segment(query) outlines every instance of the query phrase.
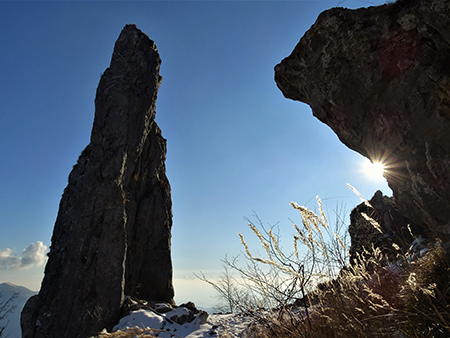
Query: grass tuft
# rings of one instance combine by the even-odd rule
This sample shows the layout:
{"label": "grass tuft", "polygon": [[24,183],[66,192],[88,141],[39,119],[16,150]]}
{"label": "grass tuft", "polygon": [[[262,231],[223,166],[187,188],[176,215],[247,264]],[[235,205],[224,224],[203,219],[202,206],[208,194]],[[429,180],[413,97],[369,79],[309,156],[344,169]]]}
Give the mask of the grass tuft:
{"label": "grass tuft", "polygon": [[[254,254],[242,235],[239,235],[245,251],[246,266],[239,265],[237,258],[223,260],[226,266],[239,273],[240,278],[231,278],[228,270],[225,276],[227,283],[217,284],[210,282],[203,275],[203,280],[213,285],[227,304],[232,304],[232,310],[246,312],[256,320],[248,332],[248,338],[264,337],[339,338],[343,337],[368,338],[385,337],[408,338],[429,337],[439,338],[450,337],[450,254],[437,242],[423,258],[411,259],[413,247],[407,252],[403,252],[394,242],[388,250],[373,247],[365,248],[351,263],[348,247],[348,238],[342,230],[342,224],[331,229],[318,197],[318,214],[292,201],[291,206],[300,212],[302,227],[294,223],[293,248],[288,254],[284,251],[273,227],[266,229],[261,221],[249,222],[249,227],[259,240],[264,250],[263,256]],[[363,215],[376,230],[382,232],[381,226],[368,215]],[[352,187],[365,203],[369,203]],[[222,285],[227,285],[228,289],[224,290]]]}

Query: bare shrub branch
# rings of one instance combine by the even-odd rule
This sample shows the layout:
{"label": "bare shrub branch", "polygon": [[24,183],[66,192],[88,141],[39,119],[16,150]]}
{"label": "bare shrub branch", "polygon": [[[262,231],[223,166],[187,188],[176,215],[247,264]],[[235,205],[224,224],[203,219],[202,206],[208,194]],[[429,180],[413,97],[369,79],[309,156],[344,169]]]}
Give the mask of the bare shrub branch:
{"label": "bare shrub branch", "polygon": [[[17,307],[17,305],[13,304],[14,300],[18,297],[18,293],[13,293],[6,301],[2,302],[0,302],[0,321],[6,320],[7,316],[12,313],[14,312]],[[7,326],[9,322],[7,322],[4,326],[0,326],[0,337],[2,337]],[[0,299],[2,298],[2,294],[0,291]]]}

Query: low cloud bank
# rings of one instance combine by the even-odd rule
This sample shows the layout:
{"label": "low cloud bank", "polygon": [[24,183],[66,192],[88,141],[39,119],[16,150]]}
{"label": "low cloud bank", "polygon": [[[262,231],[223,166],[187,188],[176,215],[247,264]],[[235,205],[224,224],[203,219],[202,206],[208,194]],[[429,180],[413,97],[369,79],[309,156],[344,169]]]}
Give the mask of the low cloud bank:
{"label": "low cloud bank", "polygon": [[47,247],[42,241],[38,241],[35,243],[31,243],[27,248],[22,251],[22,257],[18,256],[12,249],[7,248],[3,250],[0,249],[0,269],[4,270],[11,269],[27,269],[31,268],[35,266],[41,266],[46,263],[47,257],[46,255]]}

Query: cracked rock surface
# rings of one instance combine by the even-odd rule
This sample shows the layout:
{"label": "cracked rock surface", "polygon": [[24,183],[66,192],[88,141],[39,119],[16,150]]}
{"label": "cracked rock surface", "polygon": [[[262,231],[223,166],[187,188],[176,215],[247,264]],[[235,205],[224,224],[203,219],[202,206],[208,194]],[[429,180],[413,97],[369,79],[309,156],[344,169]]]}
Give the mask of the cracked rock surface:
{"label": "cracked rock surface", "polygon": [[304,35],[291,54],[275,67],[275,81],[285,97],[309,104],[315,117],[332,128],[342,142],[350,148],[375,161],[382,160],[387,168],[385,176],[393,192],[396,205],[404,215],[436,236],[450,243],[450,29],[450,0],[399,0],[394,3],[381,6],[354,10],[335,8],[321,13],[314,25]]}
{"label": "cracked rock surface", "polygon": [[172,267],[170,249],[172,219],[171,190],[165,171],[166,143],[155,120],[155,103],[161,79],[159,72],[161,62],[155,43],[133,25],[126,25],[115,44],[110,66],[101,77],[95,99],[95,116],[90,143],[82,153],[69,176],[69,181],[61,200],[52,238],[51,248],[43,282],[39,294],[31,298],[25,306],[21,318],[21,325],[24,338],[39,337],[86,337],[105,328],[111,329],[118,320],[125,295],[150,301],[162,301],[173,304]]}

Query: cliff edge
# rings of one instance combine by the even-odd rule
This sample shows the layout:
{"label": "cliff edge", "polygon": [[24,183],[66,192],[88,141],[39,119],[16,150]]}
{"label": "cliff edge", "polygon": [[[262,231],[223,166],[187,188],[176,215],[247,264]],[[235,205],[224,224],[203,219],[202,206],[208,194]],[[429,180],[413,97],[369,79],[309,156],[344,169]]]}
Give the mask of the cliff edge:
{"label": "cliff edge", "polygon": [[314,116],[331,127],[345,145],[374,161],[382,161],[386,167],[385,176],[393,192],[396,205],[403,214],[432,233],[448,242],[450,238],[450,20],[450,0],[400,0],[391,4],[354,10],[334,8],[322,13],[312,27],[304,35],[291,54],[275,67],[275,81],[285,97],[311,105]]}

